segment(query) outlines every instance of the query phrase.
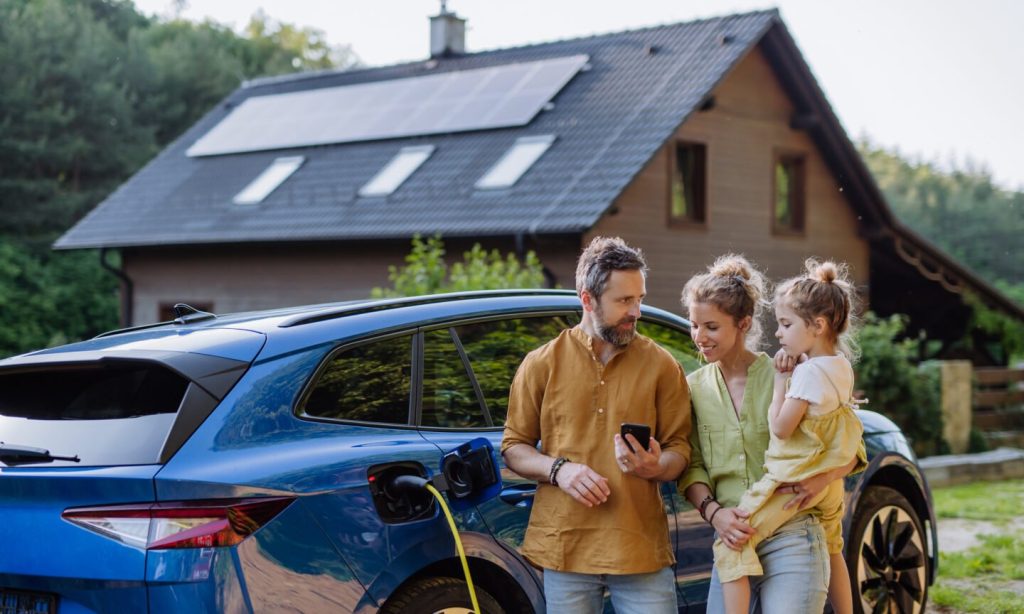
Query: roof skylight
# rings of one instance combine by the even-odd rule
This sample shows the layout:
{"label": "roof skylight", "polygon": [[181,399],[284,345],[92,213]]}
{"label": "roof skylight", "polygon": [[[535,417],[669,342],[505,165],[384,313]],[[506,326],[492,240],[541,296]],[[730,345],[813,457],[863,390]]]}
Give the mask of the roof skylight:
{"label": "roof skylight", "polygon": [[538,135],[518,138],[514,144],[504,155],[474,186],[478,189],[489,189],[510,187],[516,183],[548,149],[554,143],[555,135]]}
{"label": "roof skylight", "polygon": [[404,147],[366,184],[359,191],[359,196],[386,196],[391,194],[407,180],[431,155],[436,148],[432,145]]}
{"label": "roof skylight", "polygon": [[233,198],[233,203],[240,205],[248,205],[260,203],[294,173],[303,163],[306,158],[302,156],[277,157],[270,166],[266,169]]}

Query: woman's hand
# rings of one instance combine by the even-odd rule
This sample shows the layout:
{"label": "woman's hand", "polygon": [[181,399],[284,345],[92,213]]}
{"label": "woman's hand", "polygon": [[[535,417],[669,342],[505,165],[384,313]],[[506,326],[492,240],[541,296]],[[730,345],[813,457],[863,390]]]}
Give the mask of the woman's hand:
{"label": "woman's hand", "polygon": [[713,514],[712,525],[715,529],[719,537],[728,548],[738,551],[745,545],[756,531],[746,523],[749,513],[739,508],[723,508],[719,511],[711,510],[710,514]]}
{"label": "woman's hand", "polygon": [[795,496],[782,507],[787,510],[796,507],[801,511],[808,507],[811,501],[819,494],[835,479],[830,472],[824,472],[812,476],[799,482],[790,482],[781,484],[776,490],[776,493],[786,494],[792,492]]}

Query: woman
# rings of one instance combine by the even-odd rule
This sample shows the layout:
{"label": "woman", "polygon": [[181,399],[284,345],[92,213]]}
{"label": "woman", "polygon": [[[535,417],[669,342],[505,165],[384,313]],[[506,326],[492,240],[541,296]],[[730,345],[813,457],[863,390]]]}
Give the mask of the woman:
{"label": "woman", "polygon": [[[766,284],[762,275],[742,256],[731,254],[719,258],[705,273],[694,276],[684,287],[681,300],[691,319],[691,335],[701,355],[709,364],[688,376],[694,415],[692,463],[679,481],[679,487],[728,548],[739,550],[755,531],[745,522],[747,514],[736,507],[744,491],[762,477],[764,457],[769,441],[768,409],[772,400],[775,371],[773,359],[757,349],[761,334],[759,315],[766,303]],[[773,612],[820,612],[824,608],[830,574],[828,550],[820,523],[811,513],[800,513],[756,549],[765,574],[751,579],[751,608],[769,614]],[[780,486],[796,494],[787,507],[802,507],[833,481],[866,464],[862,444],[857,457],[847,466],[819,474],[798,483]],[[708,613],[724,612],[721,583],[713,570],[707,605]]]}

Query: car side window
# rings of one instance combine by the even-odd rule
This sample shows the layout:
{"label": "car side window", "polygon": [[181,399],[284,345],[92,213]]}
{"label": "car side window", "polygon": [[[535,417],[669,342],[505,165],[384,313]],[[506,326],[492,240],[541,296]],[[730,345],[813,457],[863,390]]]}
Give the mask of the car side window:
{"label": "car side window", "polygon": [[429,427],[466,428],[490,426],[478,399],[464,361],[449,329],[424,332],[423,369],[423,384],[420,425]]}
{"label": "car side window", "polygon": [[408,425],[412,351],[411,334],[375,341],[345,349],[333,357],[320,375],[301,409],[304,415],[317,418]]}
{"label": "car side window", "polygon": [[687,374],[699,369],[702,365],[699,359],[699,354],[693,341],[687,331],[654,321],[641,319],[638,323],[637,329],[639,333],[650,338],[671,353]]}
{"label": "car side window", "polygon": [[476,378],[494,426],[503,426],[507,412],[509,391],[514,376],[521,362],[529,352],[555,338],[564,330],[577,324],[580,318],[575,314],[529,317],[482,322],[460,326],[455,329]]}

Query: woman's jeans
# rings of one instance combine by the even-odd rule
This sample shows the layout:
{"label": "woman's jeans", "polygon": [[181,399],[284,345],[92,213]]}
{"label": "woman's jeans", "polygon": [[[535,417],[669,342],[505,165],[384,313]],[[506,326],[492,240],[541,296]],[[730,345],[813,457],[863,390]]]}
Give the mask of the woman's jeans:
{"label": "woman's jeans", "polygon": [[583,574],[545,570],[543,576],[547,612],[551,614],[600,614],[603,610],[605,587],[609,590],[613,607],[617,614],[678,614],[674,571],[670,566],[656,572],[639,574]]}
{"label": "woman's jeans", "polygon": [[[765,575],[749,577],[751,589],[751,613],[768,614],[821,613],[827,598],[827,590],[830,573],[829,555],[822,528],[817,519],[809,515],[801,515],[780,528],[772,537],[761,543],[757,550]],[[709,591],[707,606],[707,614],[721,614],[725,612],[722,590],[716,570],[713,570]]]}

